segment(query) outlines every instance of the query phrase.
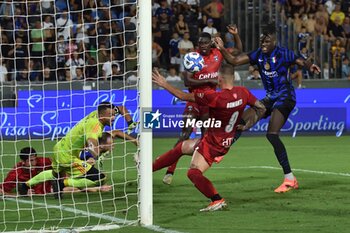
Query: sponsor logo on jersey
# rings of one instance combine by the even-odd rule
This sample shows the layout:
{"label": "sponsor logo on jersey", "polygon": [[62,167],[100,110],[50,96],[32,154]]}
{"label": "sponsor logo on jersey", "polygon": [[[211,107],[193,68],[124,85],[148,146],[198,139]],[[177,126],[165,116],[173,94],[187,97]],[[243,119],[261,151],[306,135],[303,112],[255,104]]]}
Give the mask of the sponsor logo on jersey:
{"label": "sponsor logo on jersey", "polygon": [[271,72],[264,70],[261,71],[265,74],[263,75],[265,75],[269,77],[269,78],[273,78],[278,77],[278,75],[277,71],[271,71]]}
{"label": "sponsor logo on jersey", "polygon": [[198,78],[199,80],[206,79],[210,79],[217,78],[218,76],[218,72],[211,72],[213,73],[200,74]]}
{"label": "sponsor logo on jersey", "polygon": [[276,63],[276,57],[274,57],[276,56],[272,57],[271,61],[273,62],[271,63]]}
{"label": "sponsor logo on jersey", "polygon": [[222,139],[222,146],[225,148],[230,148],[232,144],[232,142],[235,140],[231,137],[229,138]]}
{"label": "sponsor logo on jersey", "polygon": [[197,93],[197,95],[199,98],[203,98],[204,97],[204,93]]}

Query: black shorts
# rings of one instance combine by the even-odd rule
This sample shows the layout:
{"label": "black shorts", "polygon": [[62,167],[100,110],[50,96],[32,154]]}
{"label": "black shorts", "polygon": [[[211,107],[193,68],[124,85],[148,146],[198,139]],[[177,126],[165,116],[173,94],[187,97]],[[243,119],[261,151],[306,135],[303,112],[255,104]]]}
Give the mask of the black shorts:
{"label": "black shorts", "polygon": [[282,114],[286,120],[287,120],[290,114],[294,108],[296,104],[296,101],[290,98],[287,98],[283,100],[278,99],[274,101],[267,97],[266,97],[261,100],[260,100],[264,105],[266,108],[266,112],[264,116],[264,118],[266,118],[271,115],[271,114],[274,109],[278,109]]}

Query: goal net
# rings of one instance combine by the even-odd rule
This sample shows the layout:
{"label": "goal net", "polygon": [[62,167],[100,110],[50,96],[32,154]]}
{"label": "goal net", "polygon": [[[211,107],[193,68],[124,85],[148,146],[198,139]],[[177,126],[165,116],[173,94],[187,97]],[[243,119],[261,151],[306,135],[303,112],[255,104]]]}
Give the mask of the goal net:
{"label": "goal net", "polygon": [[[53,159],[55,144],[71,130],[80,120],[97,109],[100,102],[107,101],[126,108],[134,122],[139,122],[139,92],[138,83],[139,60],[138,5],[137,0],[88,0],[84,1],[52,0],[16,1],[0,0],[0,120],[0,171],[1,194],[0,209],[0,232],[56,232],[65,228],[67,232],[80,232],[92,230],[105,230],[136,224],[140,221],[139,206],[139,172],[133,156],[140,150],[134,144],[123,139],[114,139],[114,150],[99,160],[93,165],[106,176],[105,186],[97,186],[87,191],[83,188],[65,188],[62,199],[55,199],[52,193],[51,182],[44,183],[39,187],[30,189],[23,196],[23,183],[43,170],[51,170],[50,163],[40,157]],[[120,113],[110,127],[128,133],[129,121]],[[33,155],[24,161],[20,156],[25,147],[35,148],[37,156],[35,162],[31,160]],[[138,137],[138,126],[129,134],[134,137]],[[65,179],[71,178],[66,174]]]}

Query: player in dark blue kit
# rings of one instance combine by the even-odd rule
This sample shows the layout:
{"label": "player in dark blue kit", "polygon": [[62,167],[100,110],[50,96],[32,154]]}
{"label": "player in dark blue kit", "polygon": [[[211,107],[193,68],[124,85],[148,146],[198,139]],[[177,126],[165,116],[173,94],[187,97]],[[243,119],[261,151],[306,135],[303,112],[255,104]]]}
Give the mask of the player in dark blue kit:
{"label": "player in dark blue kit", "polygon": [[[295,92],[289,73],[289,68],[296,64],[309,70],[317,74],[320,73],[320,68],[316,65],[295,55],[293,51],[276,45],[276,32],[273,24],[270,24],[263,28],[263,32],[260,36],[260,47],[256,50],[249,53],[236,56],[231,55],[223,46],[223,41],[219,38],[215,38],[215,42],[217,47],[222,53],[226,61],[236,66],[249,63],[258,67],[264,87],[266,91],[266,96],[262,101],[266,108],[266,112],[263,116],[258,114],[252,107],[245,111],[243,118],[246,124],[241,126],[242,131],[248,129],[254,125],[261,118],[271,116],[266,136],[269,141],[274,148],[274,152],[284,172],[284,181],[279,187],[275,189],[275,192],[280,193],[288,192],[289,190],[298,188],[298,183],[291,170],[286,150],[284,145],[279,136],[279,132],[287,120],[289,115],[295,106],[296,102],[296,97]],[[231,28],[231,30],[237,30],[237,28]]]}

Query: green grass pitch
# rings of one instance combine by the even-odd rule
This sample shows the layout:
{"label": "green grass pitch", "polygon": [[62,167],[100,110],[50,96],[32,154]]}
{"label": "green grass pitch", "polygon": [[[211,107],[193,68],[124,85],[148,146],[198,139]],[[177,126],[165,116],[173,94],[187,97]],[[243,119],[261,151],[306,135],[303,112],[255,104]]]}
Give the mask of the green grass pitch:
{"label": "green grass pitch", "polygon": [[[165,170],[154,173],[154,224],[166,229],[182,232],[284,232],[347,232],[350,228],[349,170],[350,158],[350,136],[337,137],[333,136],[309,136],[307,137],[282,137],[287,149],[292,167],[299,181],[300,189],[284,194],[275,194],[272,190],[281,183],[283,177],[271,146],[264,137],[242,137],[231,149],[220,164],[216,164],[205,173],[228,203],[228,210],[209,213],[200,213],[199,209],[204,207],[210,202],[202,194],[193,187],[186,174],[190,159],[189,155],[181,159],[171,186],[163,185],[162,180]],[[11,231],[55,226],[66,227],[80,227],[108,222],[108,220],[71,212],[71,207],[120,219],[133,220],[137,218],[137,193],[136,170],[133,164],[132,154],[137,149],[131,144],[118,144],[112,160],[104,162],[104,168],[109,177],[109,183],[113,180],[115,184],[115,192],[66,195],[60,204],[53,196],[29,198],[11,199],[0,200],[0,231]],[[2,141],[0,166],[8,168],[13,167],[15,151],[28,143],[27,141],[9,142]],[[154,158],[172,147],[176,139],[154,139]],[[40,152],[52,150],[53,143],[48,141],[42,142],[35,141],[31,144]],[[111,232],[153,232],[147,229],[139,227],[125,227]],[[6,172],[2,170],[0,174],[1,180]],[[61,211],[56,206],[62,206],[66,209]],[[47,203],[47,207],[42,203]]]}

